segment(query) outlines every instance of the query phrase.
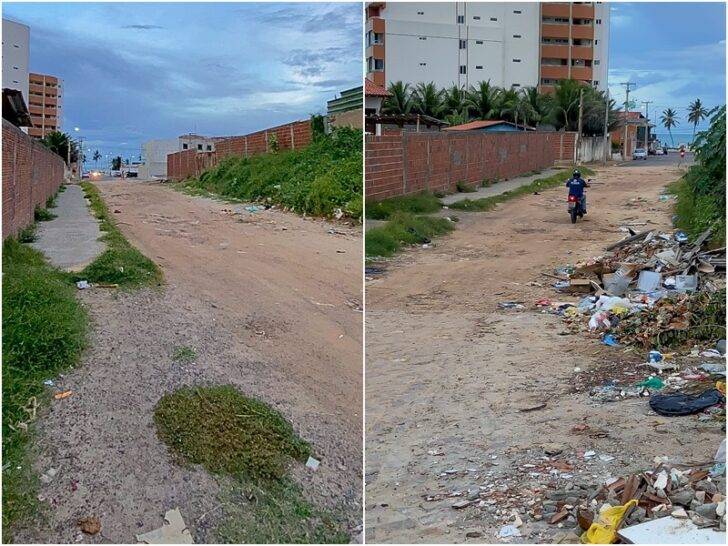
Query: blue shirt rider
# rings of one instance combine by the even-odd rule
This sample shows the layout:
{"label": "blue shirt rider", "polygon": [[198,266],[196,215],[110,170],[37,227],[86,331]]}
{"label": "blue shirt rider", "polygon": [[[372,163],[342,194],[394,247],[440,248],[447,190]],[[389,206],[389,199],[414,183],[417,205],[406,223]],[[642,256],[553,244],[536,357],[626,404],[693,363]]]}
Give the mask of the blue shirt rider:
{"label": "blue shirt rider", "polygon": [[584,192],[584,188],[589,187],[587,182],[582,178],[579,170],[575,170],[569,180],[567,180],[566,185],[569,189],[569,196],[575,196],[580,199],[582,209],[586,214],[586,198]]}

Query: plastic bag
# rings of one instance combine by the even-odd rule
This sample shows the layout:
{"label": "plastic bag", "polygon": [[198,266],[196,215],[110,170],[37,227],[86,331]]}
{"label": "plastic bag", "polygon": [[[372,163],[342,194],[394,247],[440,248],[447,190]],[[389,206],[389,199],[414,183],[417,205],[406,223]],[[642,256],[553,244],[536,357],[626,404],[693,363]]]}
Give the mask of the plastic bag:
{"label": "plastic bag", "polygon": [[581,542],[585,544],[611,544],[615,542],[617,538],[617,533],[626,514],[639,503],[636,499],[632,499],[624,505],[612,507],[610,507],[600,512],[596,521],[592,523],[588,530],[583,533],[581,537]]}
{"label": "plastic bag", "polygon": [[611,323],[609,319],[608,313],[604,311],[599,311],[591,316],[589,323],[589,330],[592,331],[602,328],[604,329],[608,329],[611,327]]}

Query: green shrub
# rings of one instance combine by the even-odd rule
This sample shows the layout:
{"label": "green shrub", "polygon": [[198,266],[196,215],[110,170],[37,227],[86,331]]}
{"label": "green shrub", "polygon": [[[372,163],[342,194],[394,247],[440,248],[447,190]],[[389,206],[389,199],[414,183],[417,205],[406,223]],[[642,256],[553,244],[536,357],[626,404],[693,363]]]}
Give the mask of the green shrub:
{"label": "green shrub", "polygon": [[393,214],[400,212],[416,214],[433,213],[441,209],[442,205],[438,198],[434,194],[423,193],[421,194],[397,197],[375,202],[374,201],[366,203],[366,217],[370,219],[386,220]]}
{"label": "green shrub", "polygon": [[365,253],[367,258],[391,256],[405,245],[422,244],[427,242],[436,236],[450,232],[453,228],[453,223],[445,218],[436,218],[425,216],[416,216],[403,212],[398,212],[393,214],[385,225],[367,230],[365,234]]}

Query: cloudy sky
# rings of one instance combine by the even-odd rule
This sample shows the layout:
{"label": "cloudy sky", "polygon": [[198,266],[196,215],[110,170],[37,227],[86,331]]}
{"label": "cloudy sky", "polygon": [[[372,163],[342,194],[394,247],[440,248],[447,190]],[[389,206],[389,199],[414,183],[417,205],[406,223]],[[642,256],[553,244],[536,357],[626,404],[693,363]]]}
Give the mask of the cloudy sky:
{"label": "cloudy sky", "polygon": [[[611,96],[621,103],[625,97],[624,87],[619,82],[631,81],[638,85],[630,92],[630,98],[639,101],[653,101],[649,106],[651,119],[656,120],[661,112],[670,107],[678,113],[680,125],[673,132],[692,132],[692,126],[686,120],[687,105],[698,97],[708,107],[725,104],[726,88],[726,8],[724,3],[611,3],[610,59],[609,80]],[[704,121],[697,129],[708,124]],[[665,132],[658,127],[658,133]]]}
{"label": "cloudy sky", "polygon": [[330,4],[140,3],[3,3],[3,15],[31,26],[30,70],[58,76],[64,80],[64,131],[77,126],[93,150],[130,157],[138,156],[141,142],[154,138],[171,138],[190,131],[208,135],[230,135],[247,133],[326,111],[326,102],[340,91],[361,84],[362,64],[361,3]]}

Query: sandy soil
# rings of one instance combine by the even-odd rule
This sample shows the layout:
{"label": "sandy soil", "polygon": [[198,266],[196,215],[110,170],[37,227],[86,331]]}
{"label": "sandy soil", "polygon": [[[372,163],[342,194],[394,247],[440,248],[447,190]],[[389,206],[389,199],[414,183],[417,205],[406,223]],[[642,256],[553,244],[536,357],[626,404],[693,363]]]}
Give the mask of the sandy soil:
{"label": "sandy soil", "polygon": [[[115,181],[98,183],[106,201],[127,238],[162,267],[166,282],[163,289],[128,293],[98,288],[79,293],[93,320],[92,341],[80,367],[57,381],[58,388],[73,389],[73,396],[54,403],[48,414],[40,418],[37,465],[40,474],[54,467],[58,473],[50,484],[41,484],[41,497],[51,507],[33,529],[22,530],[16,538],[28,542],[135,542],[134,535],[160,527],[165,512],[178,506],[198,543],[215,539],[210,531],[220,510],[217,494],[222,485],[202,470],[183,468],[173,463],[164,445],[157,440],[152,419],[153,408],[162,395],[183,385],[233,383],[246,393],[263,399],[284,413],[323,461],[317,473],[294,469],[313,501],[341,512],[351,530],[361,521],[361,421],[362,393],[361,230],[272,210],[248,213],[240,206],[184,195],[157,183]],[[76,519],[96,514],[102,521],[102,533],[93,537],[80,534]],[[192,365],[175,364],[170,357],[175,346],[193,346],[198,356]]]}
{"label": "sandy soil", "polygon": [[[669,419],[651,414],[645,399],[632,399],[610,404],[596,402],[588,396],[589,386],[616,376],[635,381],[647,374],[635,364],[645,361],[643,356],[605,347],[596,338],[569,334],[559,317],[538,312],[533,303],[544,297],[560,299],[541,272],[603,253],[604,246],[621,238],[620,226],[647,221],[649,228],[670,228],[670,204],[658,201],[663,186],[679,177],[673,167],[605,167],[596,176],[597,183],[589,192],[589,215],[575,225],[570,224],[565,205],[565,189],[559,188],[511,201],[488,213],[456,213],[462,219],[455,232],[426,249],[413,249],[386,265],[387,271],[366,281],[366,542],[498,542],[497,531],[510,519],[512,508],[525,511],[544,490],[529,486],[529,465],[541,463],[545,444],[558,444],[566,456],[580,462],[555,485],[569,490],[579,479],[597,484],[599,479],[650,466],[655,455],[685,461],[710,461],[723,434],[720,425],[699,423],[695,417]],[[553,542],[568,529],[530,520],[521,511],[523,537],[504,540],[514,542]],[[491,492],[492,506],[455,509],[452,504],[483,491]],[[527,309],[520,311],[498,309],[498,302],[522,301]],[[579,457],[587,449],[615,459],[607,462]],[[571,429],[577,424],[588,424],[590,432],[578,433]],[[545,404],[542,410],[520,411]]]}

